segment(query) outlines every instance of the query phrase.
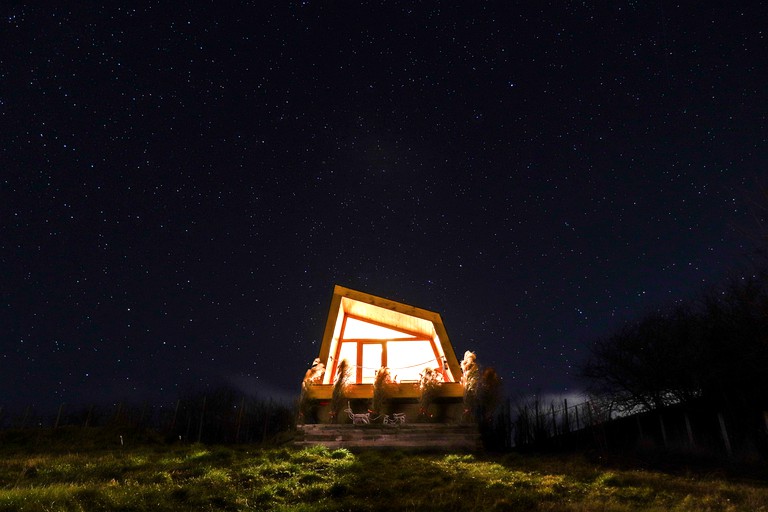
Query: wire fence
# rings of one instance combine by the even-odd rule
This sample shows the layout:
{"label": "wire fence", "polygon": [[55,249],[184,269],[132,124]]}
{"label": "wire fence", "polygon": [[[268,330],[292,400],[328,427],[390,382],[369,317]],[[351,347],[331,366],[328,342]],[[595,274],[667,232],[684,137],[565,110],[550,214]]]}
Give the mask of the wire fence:
{"label": "wire fence", "polygon": [[751,410],[724,405],[718,408],[704,402],[681,404],[633,414],[621,414],[612,403],[592,399],[570,406],[567,400],[543,402],[534,398],[516,403],[514,412],[508,402],[509,444],[518,450],[558,450],[591,449],[620,451],[624,450],[651,449],[681,451],[727,457],[768,458],[768,411]]}
{"label": "wire fence", "polygon": [[166,404],[131,404],[124,401],[106,405],[73,406],[62,402],[55,411],[48,410],[41,413],[34,405],[12,410],[6,407],[0,407],[0,429],[9,430],[50,429],[56,430],[68,427],[108,427],[113,426],[154,431],[166,441],[194,443],[264,443],[283,432],[291,430],[295,424],[295,412],[293,407],[273,400],[263,400],[214,392],[177,400]]}
{"label": "wire fence", "polygon": [[[566,399],[544,402],[536,397],[525,400],[504,400],[494,414],[478,419],[486,448],[500,450],[536,451],[596,449],[601,450],[627,450],[649,448],[714,454],[720,456],[768,459],[768,411],[752,411],[734,407],[713,408],[707,403],[680,404],[662,409],[630,415],[621,414],[609,403],[593,400],[570,405]],[[296,410],[293,404],[252,398],[225,391],[215,391],[186,397],[164,404],[118,402],[106,405],[75,406],[63,403],[54,409],[42,412],[32,406],[13,409],[0,406],[0,430],[57,430],[67,428],[111,427],[151,431],[166,442],[187,443],[266,443],[295,428]]]}

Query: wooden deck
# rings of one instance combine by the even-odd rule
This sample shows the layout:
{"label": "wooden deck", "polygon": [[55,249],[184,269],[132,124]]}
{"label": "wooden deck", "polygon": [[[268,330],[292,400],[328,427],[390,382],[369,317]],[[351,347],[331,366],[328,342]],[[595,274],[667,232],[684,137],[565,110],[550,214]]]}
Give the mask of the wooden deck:
{"label": "wooden deck", "polygon": [[340,424],[312,424],[298,425],[295,445],[301,447],[316,445],[323,445],[329,448],[370,449],[397,449],[427,451],[479,451],[483,448],[477,425],[451,424],[431,424],[425,423],[394,426],[375,424],[362,425]]}
{"label": "wooden deck", "polygon": [[[418,387],[418,383],[409,382],[390,385],[388,392],[389,397],[394,399],[407,398],[418,398],[421,393]],[[369,384],[349,384],[345,391],[345,396],[351,399],[370,399],[373,395],[373,385]],[[459,398],[463,397],[463,388],[461,383],[441,383],[435,395],[440,398]],[[307,395],[309,399],[330,400],[332,396],[333,385],[313,384],[307,387]]]}

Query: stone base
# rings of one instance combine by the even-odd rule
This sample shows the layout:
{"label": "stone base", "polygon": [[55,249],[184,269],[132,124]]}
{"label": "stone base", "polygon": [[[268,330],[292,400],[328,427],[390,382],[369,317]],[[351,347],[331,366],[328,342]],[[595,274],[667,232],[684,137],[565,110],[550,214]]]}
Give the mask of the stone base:
{"label": "stone base", "polygon": [[320,445],[330,448],[367,449],[394,449],[436,451],[480,451],[482,447],[481,437],[477,425],[439,424],[428,424],[409,424],[394,426],[375,424],[362,425],[340,424],[306,424],[297,426],[297,436],[293,445],[301,447]]}

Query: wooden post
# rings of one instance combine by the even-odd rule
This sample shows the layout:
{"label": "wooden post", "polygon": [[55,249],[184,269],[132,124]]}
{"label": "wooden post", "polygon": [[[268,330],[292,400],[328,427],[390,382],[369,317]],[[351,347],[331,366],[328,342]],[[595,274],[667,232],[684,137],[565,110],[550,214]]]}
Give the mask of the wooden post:
{"label": "wooden post", "polygon": [[262,444],[265,442],[267,433],[267,429],[269,421],[271,410],[272,400],[270,399],[269,403],[268,401],[267,409],[264,420],[264,426],[262,438]]}
{"label": "wooden post", "polygon": [[206,402],[207,396],[204,396],[202,406],[199,426],[197,442],[199,443],[201,442],[203,426],[204,414],[205,414]]}
{"label": "wooden post", "polygon": [[27,420],[29,416],[31,408],[31,406],[27,406],[26,410],[25,408],[25,413],[22,420],[21,427],[19,428],[23,429],[25,428]]}
{"label": "wooden post", "polygon": [[721,412],[718,412],[718,419],[722,437],[727,454],[730,458],[732,455],[732,450],[724,419],[724,418]]}
{"label": "wooden post", "polygon": [[146,400],[143,404],[141,413],[138,424],[138,427],[141,427],[143,424],[146,412],[147,407],[147,403]]}
{"label": "wooden post", "polygon": [[667,435],[661,411],[657,411],[658,415],[661,432],[662,437],[663,445],[665,449],[668,448]]}
{"label": "wooden post", "polygon": [[688,414],[687,412],[684,412],[684,416],[685,424],[689,442],[689,445],[691,448],[695,447],[695,443],[692,431],[692,429]]}
{"label": "wooden post", "polygon": [[[521,437],[526,445],[530,444],[531,439],[530,436],[530,421],[527,404],[525,404],[523,410],[523,416],[522,419],[524,420],[519,423],[523,426],[524,430],[523,434],[525,435]],[[524,421],[524,426],[522,425]]]}
{"label": "wooden post", "polygon": [[175,428],[175,427],[177,420],[178,412],[180,403],[180,399],[177,399],[177,401],[175,407],[173,418],[171,424],[170,429],[172,432]]}
{"label": "wooden post", "polygon": [[513,446],[512,433],[511,413],[510,404],[510,400],[511,399],[507,398],[504,403],[503,408],[503,415],[502,415],[504,427],[504,448],[510,448]]}
{"label": "wooden post", "polygon": [[578,403],[575,407],[575,417],[576,429],[577,431],[580,430],[579,410],[578,407],[579,407]]}
{"label": "wooden post", "polygon": [[89,408],[88,413],[86,419],[84,423],[84,428],[86,428],[89,426],[94,406],[93,403]]}
{"label": "wooden post", "polygon": [[64,408],[64,403],[62,403],[59,408],[58,411],[57,417],[54,425],[54,429],[57,429],[59,426],[61,416],[63,408]]}
{"label": "wooden post", "polygon": [[553,437],[557,437],[558,433],[557,425],[556,420],[556,414],[554,406],[554,401],[552,401],[551,404],[552,425],[553,427]]}
{"label": "wooden post", "polygon": [[564,419],[564,432],[566,433],[570,432],[569,416],[568,411],[568,404],[567,399],[564,399],[563,403]]}
{"label": "wooden post", "polygon": [[235,442],[239,443],[242,420],[244,412],[245,400],[245,396],[243,396],[241,400],[240,409],[238,415],[236,431]]}

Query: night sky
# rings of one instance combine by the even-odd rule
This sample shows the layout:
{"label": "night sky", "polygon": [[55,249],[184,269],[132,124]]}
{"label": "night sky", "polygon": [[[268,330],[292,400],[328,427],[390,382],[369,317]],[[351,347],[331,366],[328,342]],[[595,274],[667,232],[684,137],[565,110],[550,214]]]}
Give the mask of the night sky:
{"label": "night sky", "polygon": [[474,349],[481,364],[498,369],[508,394],[578,394],[584,387],[577,374],[591,342],[627,320],[691,297],[740,265],[750,252],[751,198],[767,167],[766,7],[759,2],[563,2],[256,2],[245,5],[155,3],[134,8],[66,3],[56,8],[3,3],[0,13],[0,405],[50,407],[61,403],[172,402],[185,390],[228,383],[250,393],[286,400],[297,393],[305,370],[318,353],[334,283],[441,313],[457,355]]}

